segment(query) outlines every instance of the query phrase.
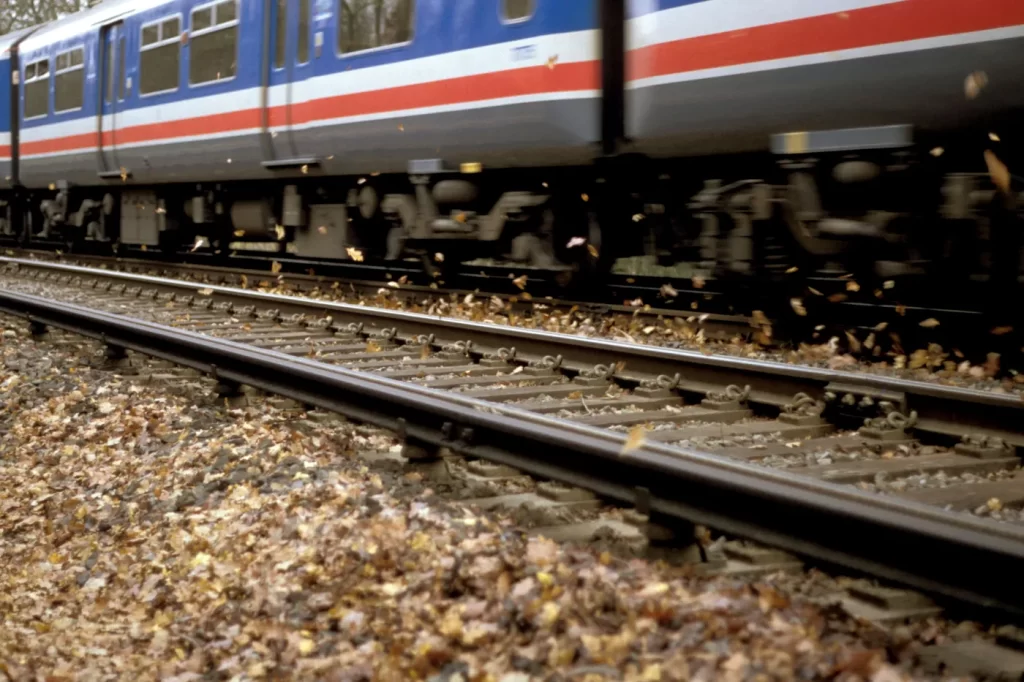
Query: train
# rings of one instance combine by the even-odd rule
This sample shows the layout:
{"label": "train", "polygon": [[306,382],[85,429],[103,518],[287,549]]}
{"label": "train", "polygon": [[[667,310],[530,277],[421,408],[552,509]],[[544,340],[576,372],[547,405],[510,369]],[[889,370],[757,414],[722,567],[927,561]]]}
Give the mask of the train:
{"label": "train", "polygon": [[646,258],[657,267],[696,263],[719,278],[834,268],[880,278],[937,272],[1017,278],[1020,268],[1020,182],[1013,174],[1016,131],[1024,105],[1024,1],[1007,0],[396,0],[106,0],[53,22],[0,37],[0,243],[67,249],[133,247],[160,253],[269,251],[306,259],[420,261],[425,269],[486,258],[530,268],[590,275],[609,271],[624,257]]}

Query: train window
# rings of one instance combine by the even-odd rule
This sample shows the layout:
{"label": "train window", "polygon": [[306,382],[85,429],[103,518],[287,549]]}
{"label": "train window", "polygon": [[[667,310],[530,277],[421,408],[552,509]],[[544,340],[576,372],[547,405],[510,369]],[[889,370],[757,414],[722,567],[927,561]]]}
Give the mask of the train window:
{"label": "train window", "polygon": [[338,49],[340,53],[345,54],[410,42],[413,35],[414,16],[413,11],[413,0],[377,0],[372,3],[359,0],[339,0]]}
{"label": "train window", "polygon": [[193,32],[205,30],[209,28],[213,25],[213,7],[207,7],[205,8],[193,11],[191,20],[192,30]]}
{"label": "train window", "polygon": [[174,17],[163,22],[161,26],[161,35],[162,39],[166,39],[170,37],[179,37],[181,33],[180,22],[180,17]]}
{"label": "train window", "polygon": [[[180,53],[181,49],[180,36],[180,17],[171,17],[143,27],[139,59],[139,91],[141,95],[147,95],[176,90],[180,83]],[[124,88],[123,63],[121,63],[121,87]]]}
{"label": "train window", "polygon": [[81,109],[84,104],[84,84],[85,80],[84,57],[84,48],[79,48],[57,55],[54,83],[54,112],[61,112]]}
{"label": "train window", "polygon": [[[229,0],[200,9],[194,10],[192,16],[193,27],[190,43],[190,84],[195,85],[214,82],[234,77],[237,70],[238,28],[236,0]],[[203,29],[196,28],[196,14],[201,14],[200,24],[208,20],[209,26]]]}
{"label": "train window", "polygon": [[24,93],[24,119],[28,119],[40,117],[47,115],[49,108],[49,98],[48,59],[28,64],[25,70]]}
{"label": "train window", "polygon": [[118,99],[123,101],[125,99],[126,87],[125,57],[126,47],[126,38],[122,36],[119,41],[117,53],[118,67],[118,78],[119,90]]}
{"label": "train window", "polygon": [[309,44],[310,22],[310,4],[311,0],[299,0],[298,38],[297,39],[297,62],[301,64],[309,62],[310,58]]}
{"label": "train window", "polygon": [[237,19],[237,8],[235,0],[229,0],[225,2],[222,2],[216,6],[216,22],[218,25],[228,23]]}
{"label": "train window", "polygon": [[525,21],[532,17],[535,9],[535,0],[502,0],[503,8],[503,19],[507,22]]}
{"label": "train window", "polygon": [[115,51],[113,43],[105,46],[105,63],[104,67],[105,87],[105,92],[104,99],[106,104],[110,104],[113,100],[114,95],[115,69]]}
{"label": "train window", "polygon": [[286,55],[287,13],[287,6],[288,0],[277,0],[275,32],[275,59],[274,64],[275,68],[279,69],[285,67]]}

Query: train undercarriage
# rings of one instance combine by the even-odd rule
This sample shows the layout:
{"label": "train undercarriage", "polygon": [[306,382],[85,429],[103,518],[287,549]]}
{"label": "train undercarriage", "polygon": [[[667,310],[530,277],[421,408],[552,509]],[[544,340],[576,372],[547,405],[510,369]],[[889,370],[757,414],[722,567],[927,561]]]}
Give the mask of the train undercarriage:
{"label": "train undercarriage", "polygon": [[438,159],[412,161],[407,175],[340,178],[308,176],[277,181],[146,186],[123,183],[101,188],[54,185],[42,192],[23,190],[0,197],[0,243],[66,250],[136,247],[168,256],[200,250],[224,258],[251,250],[308,260],[380,262],[413,261],[433,275],[460,264],[485,262],[559,273],[565,282],[588,283],[631,259],[673,277],[702,272],[717,279],[778,278],[795,273],[846,272],[861,282],[922,275],[950,280],[989,279],[1003,285],[1015,284],[1021,269],[1021,209],[1024,197],[1001,157],[1009,152],[989,148],[970,157],[950,154],[939,144],[911,145],[909,126],[779,135],[772,139],[774,155],[706,160],[662,161],[626,155],[604,159],[593,167],[533,170],[486,170],[473,163],[451,168]]}

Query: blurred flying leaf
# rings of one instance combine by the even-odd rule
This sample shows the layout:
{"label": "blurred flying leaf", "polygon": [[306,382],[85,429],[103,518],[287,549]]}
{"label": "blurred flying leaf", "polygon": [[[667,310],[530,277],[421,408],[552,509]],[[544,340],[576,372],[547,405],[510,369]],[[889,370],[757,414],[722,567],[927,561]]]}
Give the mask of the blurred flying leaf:
{"label": "blurred flying leaf", "polygon": [[1006,165],[990,150],[985,150],[984,155],[989,174],[993,182],[999,189],[1005,193],[1010,193],[1011,179],[1010,173]]}
{"label": "blurred flying leaf", "polygon": [[964,89],[965,95],[968,99],[972,100],[978,97],[978,96],[988,83],[988,79],[987,74],[983,71],[975,71],[967,76],[964,83]]}
{"label": "blurred flying leaf", "polygon": [[639,425],[632,428],[629,432],[620,454],[626,454],[636,450],[643,446],[647,429],[645,425]]}

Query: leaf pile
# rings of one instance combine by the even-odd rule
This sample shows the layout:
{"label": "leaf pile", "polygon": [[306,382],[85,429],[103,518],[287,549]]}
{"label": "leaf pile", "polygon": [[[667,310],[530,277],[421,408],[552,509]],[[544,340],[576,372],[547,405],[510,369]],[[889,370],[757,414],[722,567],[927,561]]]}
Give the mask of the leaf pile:
{"label": "leaf pile", "polygon": [[676,569],[525,537],[506,519],[481,516],[423,493],[400,501],[387,481],[363,467],[355,453],[391,448],[391,438],[345,422],[310,420],[268,406],[229,411],[209,398],[209,386],[200,380],[175,382],[176,391],[82,366],[74,348],[32,344],[19,324],[4,333],[0,431],[0,680],[251,680],[268,679],[488,681],[605,680],[871,679],[880,682],[910,679],[894,665],[902,653],[876,629],[790,598],[772,577],[758,582],[698,579]]}

